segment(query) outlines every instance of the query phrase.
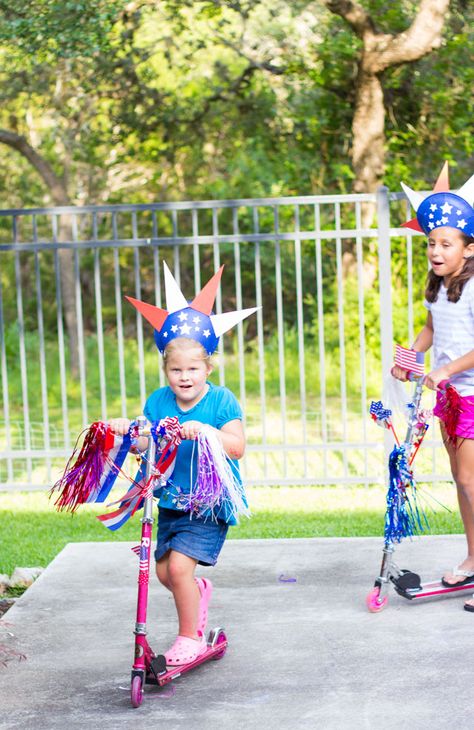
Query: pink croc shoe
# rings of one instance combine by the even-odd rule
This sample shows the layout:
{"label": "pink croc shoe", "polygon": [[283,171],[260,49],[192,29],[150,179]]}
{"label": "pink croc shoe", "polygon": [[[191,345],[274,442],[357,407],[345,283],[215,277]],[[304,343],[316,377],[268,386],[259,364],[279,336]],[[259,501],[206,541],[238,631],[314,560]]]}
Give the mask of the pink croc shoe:
{"label": "pink croc shoe", "polygon": [[196,582],[198,586],[201,598],[200,599],[198,616],[197,631],[204,633],[207,625],[208,613],[208,606],[211,598],[213,587],[211,582],[209,579],[201,578],[195,578]]}
{"label": "pink croc shoe", "polygon": [[202,633],[198,631],[199,639],[195,640],[184,636],[178,635],[172,647],[165,653],[166,666],[180,666],[188,664],[192,662],[207,650],[207,643]]}

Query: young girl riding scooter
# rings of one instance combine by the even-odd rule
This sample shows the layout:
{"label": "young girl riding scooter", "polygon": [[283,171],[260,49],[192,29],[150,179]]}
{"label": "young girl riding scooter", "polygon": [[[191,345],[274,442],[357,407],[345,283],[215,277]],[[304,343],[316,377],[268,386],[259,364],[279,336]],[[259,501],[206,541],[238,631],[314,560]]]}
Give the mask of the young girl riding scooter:
{"label": "young girl riding scooter", "polygon": [[[245,443],[241,409],[234,395],[226,388],[213,385],[208,379],[212,369],[210,357],[217,346],[218,336],[256,310],[252,309],[218,315],[210,315],[222,268],[211,280],[191,304],[187,303],[165,264],[168,312],[132,299],[132,303],[155,328],[155,341],[163,357],[163,365],[168,385],[153,392],[145,403],[144,414],[152,423],[174,415],[179,421],[183,440],[178,449],[174,470],[164,487],[160,489],[157,545],[155,553],[157,576],[161,583],[173,593],[179,623],[177,639],[165,654],[167,666],[179,666],[191,662],[206,650],[205,630],[212,584],[208,578],[195,578],[196,565],[215,565],[230,525],[236,522],[232,507],[224,503],[217,512],[209,510],[194,514],[189,512],[189,495],[193,488],[198,470],[196,440],[204,425],[213,429],[229,461],[234,477],[240,482],[238,461],[244,455]],[[129,431],[129,419],[119,418],[108,422],[115,432],[123,435]],[[137,448],[146,449],[146,439]]]}

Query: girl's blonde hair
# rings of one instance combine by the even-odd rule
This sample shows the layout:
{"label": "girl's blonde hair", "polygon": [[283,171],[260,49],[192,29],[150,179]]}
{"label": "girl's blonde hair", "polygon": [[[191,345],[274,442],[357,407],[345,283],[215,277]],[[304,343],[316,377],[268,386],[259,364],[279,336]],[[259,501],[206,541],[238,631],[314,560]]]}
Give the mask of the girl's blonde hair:
{"label": "girl's blonde hair", "polygon": [[214,366],[212,356],[207,353],[202,345],[197,341],[193,339],[185,337],[177,337],[170,342],[166,347],[162,355],[164,372],[166,372],[167,362],[172,355],[178,351],[180,352],[184,352],[192,350],[197,350],[199,353],[198,358],[205,362],[210,372]]}

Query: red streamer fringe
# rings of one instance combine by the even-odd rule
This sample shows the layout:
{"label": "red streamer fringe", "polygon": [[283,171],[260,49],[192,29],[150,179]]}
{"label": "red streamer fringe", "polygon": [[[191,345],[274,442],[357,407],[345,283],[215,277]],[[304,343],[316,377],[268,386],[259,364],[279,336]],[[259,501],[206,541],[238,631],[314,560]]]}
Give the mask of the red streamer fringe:
{"label": "red streamer fringe", "polygon": [[447,385],[446,389],[442,395],[441,401],[441,405],[443,413],[443,420],[446,433],[447,434],[449,443],[456,447],[458,439],[456,431],[460,415],[462,411],[462,398],[454,386]]}
{"label": "red streamer fringe", "polygon": [[[87,430],[79,435],[72,454],[61,477],[54,485],[50,491],[50,499],[54,492],[60,491],[58,499],[54,502],[58,511],[65,510],[74,512],[80,504],[84,504],[88,499],[91,493],[98,485],[106,460],[106,445],[108,430],[107,424],[102,422],[94,422]],[[81,448],[78,454],[78,443],[85,432],[85,437]]]}

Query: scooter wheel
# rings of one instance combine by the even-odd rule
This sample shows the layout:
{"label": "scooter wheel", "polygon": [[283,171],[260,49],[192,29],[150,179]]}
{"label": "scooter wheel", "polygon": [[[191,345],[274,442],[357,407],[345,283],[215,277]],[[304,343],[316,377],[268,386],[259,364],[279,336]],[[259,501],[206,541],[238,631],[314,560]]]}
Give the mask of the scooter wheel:
{"label": "scooter wheel", "polygon": [[388,596],[383,597],[385,598],[380,599],[380,588],[376,585],[369,593],[366,598],[366,603],[367,607],[370,612],[378,612],[384,609],[388,602]]}
{"label": "scooter wheel", "polygon": [[213,645],[218,647],[220,644],[224,644],[223,648],[219,651],[214,654],[213,659],[216,660],[221,659],[225,654],[228,646],[224,643],[228,640],[224,631],[219,631],[216,639]]}
{"label": "scooter wheel", "polygon": [[133,676],[131,684],[131,703],[134,708],[137,708],[141,705],[143,697],[142,681],[140,676]]}

